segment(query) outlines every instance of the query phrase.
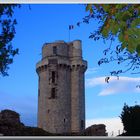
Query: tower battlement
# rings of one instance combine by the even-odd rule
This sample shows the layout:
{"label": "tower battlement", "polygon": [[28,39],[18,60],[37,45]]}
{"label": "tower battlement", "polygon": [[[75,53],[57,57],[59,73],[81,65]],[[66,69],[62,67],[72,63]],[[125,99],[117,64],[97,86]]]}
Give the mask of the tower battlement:
{"label": "tower battlement", "polygon": [[71,42],[67,43],[63,41],[58,41],[51,43],[45,43],[42,48],[42,60],[36,64],[36,70],[38,74],[39,78],[38,91],[38,127],[42,128],[47,131],[53,133],[63,133],[80,132],[85,129],[85,108],[84,77],[84,73],[87,68],[87,61],[83,60],[82,55],[82,43],[79,39]]}

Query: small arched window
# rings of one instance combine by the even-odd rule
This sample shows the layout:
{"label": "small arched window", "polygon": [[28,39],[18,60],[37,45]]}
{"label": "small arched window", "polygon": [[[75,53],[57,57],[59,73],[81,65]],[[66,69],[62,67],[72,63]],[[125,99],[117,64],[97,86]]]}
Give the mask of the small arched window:
{"label": "small arched window", "polygon": [[85,127],[84,122],[84,120],[81,120],[81,128],[84,128]]}
{"label": "small arched window", "polygon": [[52,88],[51,91],[51,99],[55,99],[56,97],[56,88]]}
{"label": "small arched window", "polygon": [[40,89],[38,89],[38,96],[40,96]]}
{"label": "small arched window", "polygon": [[55,81],[56,77],[56,72],[54,71],[52,71],[52,83],[55,83],[56,79]]}
{"label": "small arched window", "polygon": [[55,46],[53,46],[53,54],[57,54],[57,47]]}

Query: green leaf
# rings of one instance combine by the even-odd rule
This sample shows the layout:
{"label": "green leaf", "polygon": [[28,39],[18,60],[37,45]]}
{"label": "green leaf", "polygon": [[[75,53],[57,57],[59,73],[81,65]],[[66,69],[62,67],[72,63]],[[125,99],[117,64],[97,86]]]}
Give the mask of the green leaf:
{"label": "green leaf", "polygon": [[140,57],[140,44],[138,44],[136,50],[136,51]]}
{"label": "green leaf", "polygon": [[124,21],[126,21],[128,18],[129,20],[132,15],[132,13],[128,11],[124,11],[126,12],[122,12],[120,18]]}
{"label": "green leaf", "polygon": [[127,26],[126,22],[122,21],[120,21],[120,25],[119,23],[120,28],[122,31],[122,33],[125,29],[126,31]]}
{"label": "green leaf", "polygon": [[115,36],[118,32],[119,30],[119,25],[117,24],[114,23],[116,22],[112,23],[111,27],[112,31],[112,32]]}
{"label": "green leaf", "polygon": [[102,6],[105,12],[109,12],[110,10],[110,5],[109,4],[105,4]]}
{"label": "green leaf", "polygon": [[108,37],[109,31],[109,29],[105,29],[105,27],[102,31],[102,35],[105,37]]}
{"label": "green leaf", "polygon": [[134,53],[136,49],[136,47],[132,40],[129,40],[128,45],[128,47],[127,48],[130,53]]}
{"label": "green leaf", "polygon": [[140,57],[140,44],[138,44],[136,50],[136,51]]}
{"label": "green leaf", "polygon": [[123,42],[121,45],[122,50],[123,49],[127,48],[127,46],[128,46],[126,42]]}
{"label": "green leaf", "polygon": [[124,36],[121,32],[118,37],[120,42],[123,42],[124,40]]}
{"label": "green leaf", "polygon": [[86,11],[93,11],[92,8],[92,4],[87,4],[86,9]]}
{"label": "green leaf", "polygon": [[138,19],[133,20],[131,24],[132,29],[133,28],[139,25],[140,25],[140,18],[136,18]]}

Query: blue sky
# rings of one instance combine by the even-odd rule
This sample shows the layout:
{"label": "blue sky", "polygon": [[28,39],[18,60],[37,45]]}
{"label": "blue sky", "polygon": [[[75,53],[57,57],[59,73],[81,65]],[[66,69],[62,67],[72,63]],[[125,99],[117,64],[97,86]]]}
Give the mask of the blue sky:
{"label": "blue sky", "polygon": [[[110,71],[120,68],[114,63],[104,64],[99,67],[97,63],[99,59],[103,57],[103,50],[110,45],[110,40],[105,43],[101,40],[95,42],[95,41],[88,38],[91,32],[97,29],[98,25],[98,21],[92,20],[90,24],[83,24],[79,27],[76,26],[77,21],[82,21],[82,18],[89,14],[85,12],[85,8],[83,4],[30,4],[31,10],[29,9],[29,5],[23,4],[21,8],[15,10],[15,17],[18,23],[16,27],[16,35],[13,41],[13,45],[19,49],[19,55],[16,56],[12,65],[10,65],[9,73],[9,77],[1,77],[0,82],[0,110],[7,109],[11,109],[16,111],[20,113],[22,122],[26,125],[36,126],[37,118],[37,104],[38,78],[37,74],[35,70],[36,63],[41,59],[41,51],[42,45],[46,42],[52,42],[58,40],[63,40],[67,42],[69,41],[68,36],[68,26],[73,24],[75,29],[71,30],[70,36],[71,34],[70,41],[78,39],[82,40],[83,58],[88,61],[88,68],[85,77],[86,113],[87,126],[88,126],[94,123],[106,123],[108,132],[115,131],[122,130],[122,126],[120,121],[119,116],[122,110],[124,103],[126,103],[129,105],[135,105],[135,102],[140,103],[140,90],[135,87],[140,81],[139,75],[134,75],[127,73],[120,75],[120,81],[115,77],[111,77],[109,84],[105,83],[104,80],[106,76],[110,76]],[[112,45],[113,47],[119,42],[115,41]],[[126,66],[124,65],[122,68]]]}

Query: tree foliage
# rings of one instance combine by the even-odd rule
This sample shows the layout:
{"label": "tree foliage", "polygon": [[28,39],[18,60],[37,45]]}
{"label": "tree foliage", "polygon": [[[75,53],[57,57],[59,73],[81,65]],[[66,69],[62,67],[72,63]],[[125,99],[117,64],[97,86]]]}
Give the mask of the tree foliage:
{"label": "tree foliage", "polygon": [[[83,19],[83,22],[88,23],[89,23],[91,19],[97,19],[99,25],[98,29],[93,32],[89,37],[90,38],[96,40],[94,41],[101,39],[105,40],[109,40],[111,41],[109,46],[104,51],[105,58],[103,58],[97,63],[100,65],[104,63],[108,63],[112,61],[117,61],[118,64],[122,64],[123,62],[128,61],[129,65],[128,69],[124,70],[118,70],[110,73],[113,75],[117,75],[123,72],[125,72],[131,69],[134,70],[139,69],[140,60],[139,55],[140,57],[140,5],[136,4],[87,4],[86,7],[86,11],[89,11],[90,14]],[[119,40],[119,44],[113,48],[110,47],[112,47],[112,43],[116,38]],[[109,58],[105,56],[108,54],[112,54]]]}
{"label": "tree foliage", "polygon": [[124,128],[125,132],[126,130],[126,135],[130,135],[129,136],[131,135],[134,136],[139,135],[140,137],[140,107],[139,105],[131,106],[129,108],[129,106],[125,104],[124,106],[120,117],[122,121]]}
{"label": "tree foliage", "polygon": [[2,76],[8,75],[7,71],[9,68],[9,63],[10,65],[13,61],[13,57],[17,54],[18,54],[18,49],[14,49],[13,44],[12,46],[12,41],[14,37],[16,32],[15,31],[15,25],[17,24],[16,19],[13,18],[14,10],[15,7],[19,7],[19,5],[13,4],[0,4],[0,75],[4,75]]}

